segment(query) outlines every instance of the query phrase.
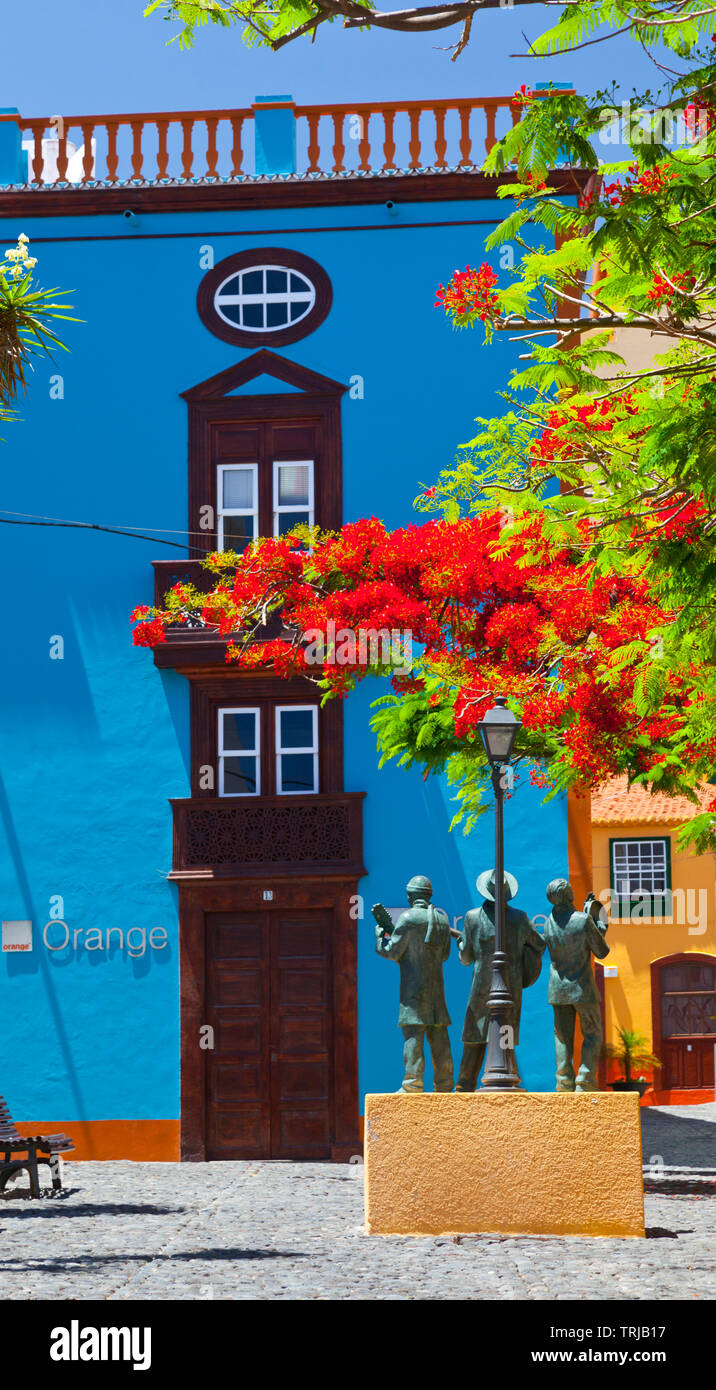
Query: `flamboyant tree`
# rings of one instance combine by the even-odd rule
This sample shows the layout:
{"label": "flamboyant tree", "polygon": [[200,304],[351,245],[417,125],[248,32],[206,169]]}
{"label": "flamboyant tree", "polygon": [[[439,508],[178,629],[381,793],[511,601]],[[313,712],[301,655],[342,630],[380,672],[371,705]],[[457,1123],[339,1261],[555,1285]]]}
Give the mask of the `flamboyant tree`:
{"label": "flamboyant tree", "polygon": [[[441,5],[410,5],[397,9],[381,10],[374,0],[261,0],[260,4],[255,0],[149,0],[144,12],[147,16],[159,11],[165,19],[180,26],[177,37],[184,48],[192,45],[198,30],[213,23],[227,30],[240,26],[245,44],[263,46],[276,51],[303,37],[313,41],[320,27],[337,21],[343,29],[386,30],[410,35],[428,33],[459,26],[460,36],[453,47],[452,58],[459,57],[473,36],[480,38],[479,16],[482,11],[535,5],[535,0],[447,0]],[[567,38],[574,44],[601,30],[602,39],[627,30],[641,46],[658,44],[674,50],[684,34],[707,27],[712,11],[710,0],[542,0],[557,17],[560,40]]]}
{"label": "flamboyant tree", "polygon": [[[382,757],[421,765],[426,773],[446,771],[456,790],[457,816],[469,828],[480,811],[486,766],[477,724],[497,693],[505,694],[524,722],[516,744],[517,757],[529,763],[531,780],[553,790],[598,784],[610,773],[644,774],[659,766],[668,785],[679,783],[672,745],[681,738],[685,757],[697,764],[704,754],[683,742],[690,703],[695,697],[694,680],[682,675],[667,678],[657,715],[642,715],[635,686],[640,662],[613,659],[627,641],[637,649],[668,619],[637,575],[618,579],[585,572],[581,548],[554,543],[537,513],[519,537],[504,545],[504,516],[499,509],[453,520],[435,520],[389,532],[376,518],[346,524],[338,534],[313,530],[257,541],[241,556],[222,552],[206,561],[218,580],[207,595],[186,582],[172,586],[161,611],[142,605],[133,612],[135,645],[152,646],[164,641],[171,626],[197,620],[227,638],[227,659],[245,670],[265,665],[284,678],[298,673],[317,683],[325,699],[342,697],[367,676],[391,676],[392,689],[378,700],[373,723]],[[266,624],[280,614],[281,634],[266,637]]]}
{"label": "flamboyant tree", "polygon": [[[623,665],[636,670],[633,699],[645,721],[659,717],[670,680],[694,682],[683,728],[669,734],[670,761],[643,768],[636,776],[647,785],[690,795],[699,779],[716,780],[716,544],[716,50],[693,33],[682,40],[682,71],[669,73],[661,100],[617,106],[604,99],[554,94],[543,100],[523,91],[523,120],[492,153],[487,166],[498,172],[516,164],[517,178],[500,191],[519,203],[487,241],[488,249],[510,243],[516,251],[514,271],[497,275],[487,263],[457,272],[438,292],[438,302],[458,329],[484,323],[487,338],[505,332],[522,342],[523,360],[503,394],[507,409],[498,418],[480,418],[478,433],[417,505],[449,516],[477,514],[500,503],[511,522],[503,537],[505,545],[530,532],[536,514],[553,542],[572,546],[581,580],[640,578],[665,619],[637,641],[629,631],[610,659],[615,681]],[[550,187],[550,169],[562,161],[596,171],[576,205]],[[706,847],[716,837],[716,814],[696,815],[682,839]],[[602,164],[607,139],[619,138],[632,149],[627,161]],[[552,246],[527,246],[526,224],[544,227]]]}

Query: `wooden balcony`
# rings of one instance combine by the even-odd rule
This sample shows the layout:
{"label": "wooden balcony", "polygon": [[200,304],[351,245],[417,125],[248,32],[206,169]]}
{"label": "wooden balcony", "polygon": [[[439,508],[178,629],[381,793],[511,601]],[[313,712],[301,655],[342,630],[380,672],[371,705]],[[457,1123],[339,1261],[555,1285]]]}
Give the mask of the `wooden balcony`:
{"label": "wooden balcony", "polygon": [[[166,640],[154,648],[154,663],[160,669],[173,669],[183,671],[226,666],[226,643],[232,639],[220,637],[216,629],[201,625],[177,624],[166,629]],[[200,592],[207,593],[216,585],[219,576],[204,567],[200,560],[186,559],[175,561],[154,561],[154,607],[163,608],[167,591],[177,582],[192,583]],[[282,635],[283,630],[280,616],[275,614],[270,616],[266,624],[256,632],[255,640],[268,641]]]}
{"label": "wooden balcony", "polygon": [[190,583],[203,593],[208,593],[216,586],[219,576],[204,566],[201,559],[185,559],[174,561],[153,561],[154,577],[154,606],[163,609],[167,592],[175,583]]}
{"label": "wooden balcony", "polygon": [[173,869],[171,878],[176,880],[275,875],[317,874],[353,877],[365,874],[362,859],[362,793],[340,793],[309,795],[226,798],[201,798],[172,800],[174,823]]}
{"label": "wooden balcony", "polygon": [[[243,182],[254,178],[254,123],[258,106],[248,108],[27,118],[17,114],[0,115],[0,123],[16,122],[28,157],[28,177],[12,184],[15,190],[29,189],[118,188],[170,187]],[[520,118],[520,109],[509,96],[424,101],[292,106],[296,127],[296,171],[280,178],[308,180],[478,171],[498,138]]]}

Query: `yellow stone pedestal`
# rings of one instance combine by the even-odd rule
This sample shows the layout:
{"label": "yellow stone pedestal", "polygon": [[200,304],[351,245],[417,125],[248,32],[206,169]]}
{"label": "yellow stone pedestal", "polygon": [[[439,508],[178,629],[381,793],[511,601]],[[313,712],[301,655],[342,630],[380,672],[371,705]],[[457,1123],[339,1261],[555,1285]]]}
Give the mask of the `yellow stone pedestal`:
{"label": "yellow stone pedestal", "polygon": [[515,1093],[366,1095],[365,1122],[365,1204],[368,1233],[430,1235],[487,1232],[515,1234],[644,1237],[644,1219],[639,1098],[636,1093]]}

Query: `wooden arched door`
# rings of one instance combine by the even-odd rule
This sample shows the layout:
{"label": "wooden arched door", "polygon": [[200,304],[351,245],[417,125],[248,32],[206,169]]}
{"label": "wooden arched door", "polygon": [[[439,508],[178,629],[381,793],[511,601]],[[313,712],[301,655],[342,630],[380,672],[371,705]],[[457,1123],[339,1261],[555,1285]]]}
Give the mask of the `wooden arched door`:
{"label": "wooden arched door", "polygon": [[714,1087],[714,1048],[716,1044],[716,957],[698,953],[684,953],[655,962],[652,967],[652,981],[654,1050],[661,1062],[660,1090],[702,1090]]}

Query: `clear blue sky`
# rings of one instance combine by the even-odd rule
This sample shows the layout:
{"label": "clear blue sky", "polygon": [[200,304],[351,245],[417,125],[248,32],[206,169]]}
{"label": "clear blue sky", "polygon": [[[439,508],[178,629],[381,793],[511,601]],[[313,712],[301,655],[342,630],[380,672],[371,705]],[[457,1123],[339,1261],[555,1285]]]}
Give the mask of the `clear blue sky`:
{"label": "clear blue sky", "polygon": [[539,4],[487,12],[475,18],[472,43],[456,63],[443,48],[455,40],[457,29],[416,37],[374,32],[342,31],[337,24],[326,26],[313,45],[305,38],[276,54],[243,46],[239,31],[203,30],[191,52],[180,51],[178,42],[166,46],[173,29],[158,16],[143,19],[143,0],[28,0],[14,44],[12,27],[5,26],[0,106],[18,106],[23,116],[96,114],[127,111],[216,108],[248,105],[256,94],[289,92],[300,102],[336,102],[508,94],[526,80],[571,81],[585,93],[617,79],[628,96],[632,88],[658,85],[658,72],[633,41],[624,36],[564,58],[534,61],[524,56],[528,43],[553,22],[554,12]]}

